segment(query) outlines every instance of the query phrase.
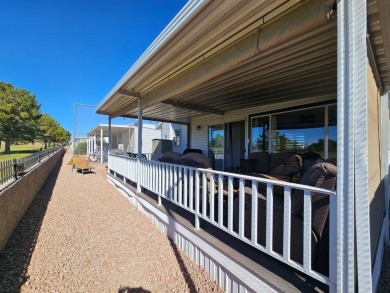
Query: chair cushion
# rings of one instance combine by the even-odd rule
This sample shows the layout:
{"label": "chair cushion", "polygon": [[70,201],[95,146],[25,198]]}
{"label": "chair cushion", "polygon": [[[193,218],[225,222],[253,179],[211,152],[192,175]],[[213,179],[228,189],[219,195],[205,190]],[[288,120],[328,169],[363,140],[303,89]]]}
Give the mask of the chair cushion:
{"label": "chair cushion", "polygon": [[255,169],[255,165],[256,161],[253,159],[240,159],[240,173],[247,174],[251,174]]}
{"label": "chair cushion", "polygon": [[201,154],[203,153],[202,150],[198,149],[190,149],[188,148],[183,151],[183,155],[187,154],[188,153],[197,153]]}
{"label": "chair cushion", "polygon": [[321,154],[320,154],[316,152],[306,152],[301,154],[303,160],[303,164],[302,171],[305,173],[308,169],[309,171],[310,167],[317,163],[321,161]]}
{"label": "chair cushion", "polygon": [[295,176],[299,181],[302,164],[302,159],[300,155],[295,153],[276,153],[271,155],[271,159],[270,166],[270,170],[269,174],[278,178],[288,180],[293,179]]}
{"label": "chair cushion", "polygon": [[265,152],[255,152],[249,154],[248,157],[249,160],[254,160],[255,162],[253,171],[259,173],[269,173],[270,167],[270,154]]}
{"label": "chair cushion", "polygon": [[181,156],[181,154],[176,152],[165,152],[159,160],[161,162],[175,164],[179,164],[179,160]]}
{"label": "chair cushion", "polygon": [[209,158],[208,157],[198,153],[192,152],[194,153],[188,153],[180,157],[179,162],[182,165],[199,168],[211,168],[211,163]]}
{"label": "chair cushion", "polygon": [[[321,163],[314,164],[303,176],[299,183],[305,185],[313,186],[328,189],[336,189],[336,181],[337,171],[336,166],[330,163],[326,162],[319,162]],[[302,214],[303,210],[303,190],[297,189],[292,193],[291,212],[294,215],[298,215]],[[326,196],[321,194],[314,193],[312,196],[312,203],[319,201],[317,204],[323,206],[319,204]],[[316,211],[315,206],[312,206],[313,216]]]}

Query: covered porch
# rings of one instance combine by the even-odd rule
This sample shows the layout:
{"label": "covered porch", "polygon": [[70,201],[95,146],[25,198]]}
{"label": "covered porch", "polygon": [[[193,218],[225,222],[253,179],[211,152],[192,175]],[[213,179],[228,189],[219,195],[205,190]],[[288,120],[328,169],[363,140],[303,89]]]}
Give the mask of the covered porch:
{"label": "covered porch", "polygon": [[[157,207],[167,201],[192,215],[195,229],[201,229],[204,222],[275,260],[276,266],[286,265],[307,278],[307,282],[324,291],[374,291],[378,280],[384,244],[388,239],[388,95],[390,80],[389,6],[386,1],[257,1],[236,3],[197,1],[190,1],[99,105],[96,112],[109,115],[109,120],[118,116],[152,120],[190,124],[190,148],[199,149],[208,157],[212,151],[215,160],[214,169],[188,167],[182,165],[109,156],[110,180],[136,198],[142,194],[153,194]],[[335,159],[337,167],[337,187],[330,189],[236,173],[242,159],[247,159],[255,152],[269,153],[296,152],[301,154],[309,151],[318,152],[323,160]],[[321,263],[329,268],[322,272],[315,265],[313,246],[314,195],[320,195],[327,199],[329,209],[326,260]],[[302,197],[300,248],[302,258],[298,260],[290,255],[294,249],[293,216],[295,194],[298,190]],[[240,280],[229,280],[230,287],[257,291],[250,283]],[[281,250],[275,249],[277,220],[283,222]],[[263,241],[259,241],[259,218],[263,216]],[[178,243],[182,234],[176,231],[173,236]],[[280,218],[276,218],[276,207],[281,209]],[[142,140],[138,139],[138,151],[142,150]],[[270,285],[265,278],[259,277],[261,283]]]}

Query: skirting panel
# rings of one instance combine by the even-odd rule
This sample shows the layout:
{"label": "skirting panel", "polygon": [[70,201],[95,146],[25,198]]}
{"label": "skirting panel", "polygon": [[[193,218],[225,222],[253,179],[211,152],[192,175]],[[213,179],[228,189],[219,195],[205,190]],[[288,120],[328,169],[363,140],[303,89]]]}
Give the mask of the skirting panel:
{"label": "skirting panel", "polygon": [[240,265],[214,247],[210,245],[198,236],[187,229],[183,226],[135,193],[126,186],[120,181],[108,176],[108,181],[114,185],[121,193],[124,196],[157,226],[159,230],[163,233],[188,255],[189,258],[202,270],[206,271],[212,279],[216,281],[225,292],[236,292],[240,293],[255,292],[277,292],[266,283],[256,277]]}

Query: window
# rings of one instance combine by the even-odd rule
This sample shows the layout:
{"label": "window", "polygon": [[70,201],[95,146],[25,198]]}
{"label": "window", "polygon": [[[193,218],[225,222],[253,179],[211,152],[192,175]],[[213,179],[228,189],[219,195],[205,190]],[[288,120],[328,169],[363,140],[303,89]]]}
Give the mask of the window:
{"label": "window", "polygon": [[257,117],[252,119],[251,138],[252,136],[251,152],[268,152],[269,148],[269,116],[264,116],[266,117]]}
{"label": "window", "polygon": [[210,126],[208,130],[208,138],[209,150],[213,153],[215,161],[215,169],[218,170],[224,170],[224,143],[225,137],[224,126],[225,125],[221,124],[220,125]]}
{"label": "window", "polygon": [[181,129],[174,129],[175,134],[174,141],[174,146],[181,146]]}
{"label": "window", "polygon": [[276,113],[259,117],[253,117],[251,120],[251,137],[250,148],[251,152],[297,152],[301,153],[307,151],[318,152],[325,158],[335,158],[337,151],[337,110],[335,105],[331,105],[280,113]]}

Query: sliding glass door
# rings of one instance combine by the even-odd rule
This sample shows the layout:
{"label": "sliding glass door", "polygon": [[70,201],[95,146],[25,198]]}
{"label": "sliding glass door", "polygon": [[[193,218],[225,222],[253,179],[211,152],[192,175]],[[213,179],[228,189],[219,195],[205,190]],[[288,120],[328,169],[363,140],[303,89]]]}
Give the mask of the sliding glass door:
{"label": "sliding glass door", "polygon": [[250,148],[251,152],[269,152],[273,153],[282,152],[296,152],[300,153],[307,152],[318,152],[325,158],[336,158],[337,149],[337,123],[336,119],[337,115],[336,105],[331,105],[278,113],[251,118],[251,137]]}
{"label": "sliding glass door", "polygon": [[216,170],[235,171],[240,167],[240,159],[245,158],[245,121],[238,121],[212,126],[209,127],[209,135],[208,139],[210,156],[212,156],[214,161],[214,167]]}
{"label": "sliding glass door", "polygon": [[209,127],[208,136],[209,152],[211,157],[213,157],[214,161],[214,169],[219,170],[224,170],[224,143],[225,137],[224,126],[225,125],[221,124],[219,125],[211,126]]}

